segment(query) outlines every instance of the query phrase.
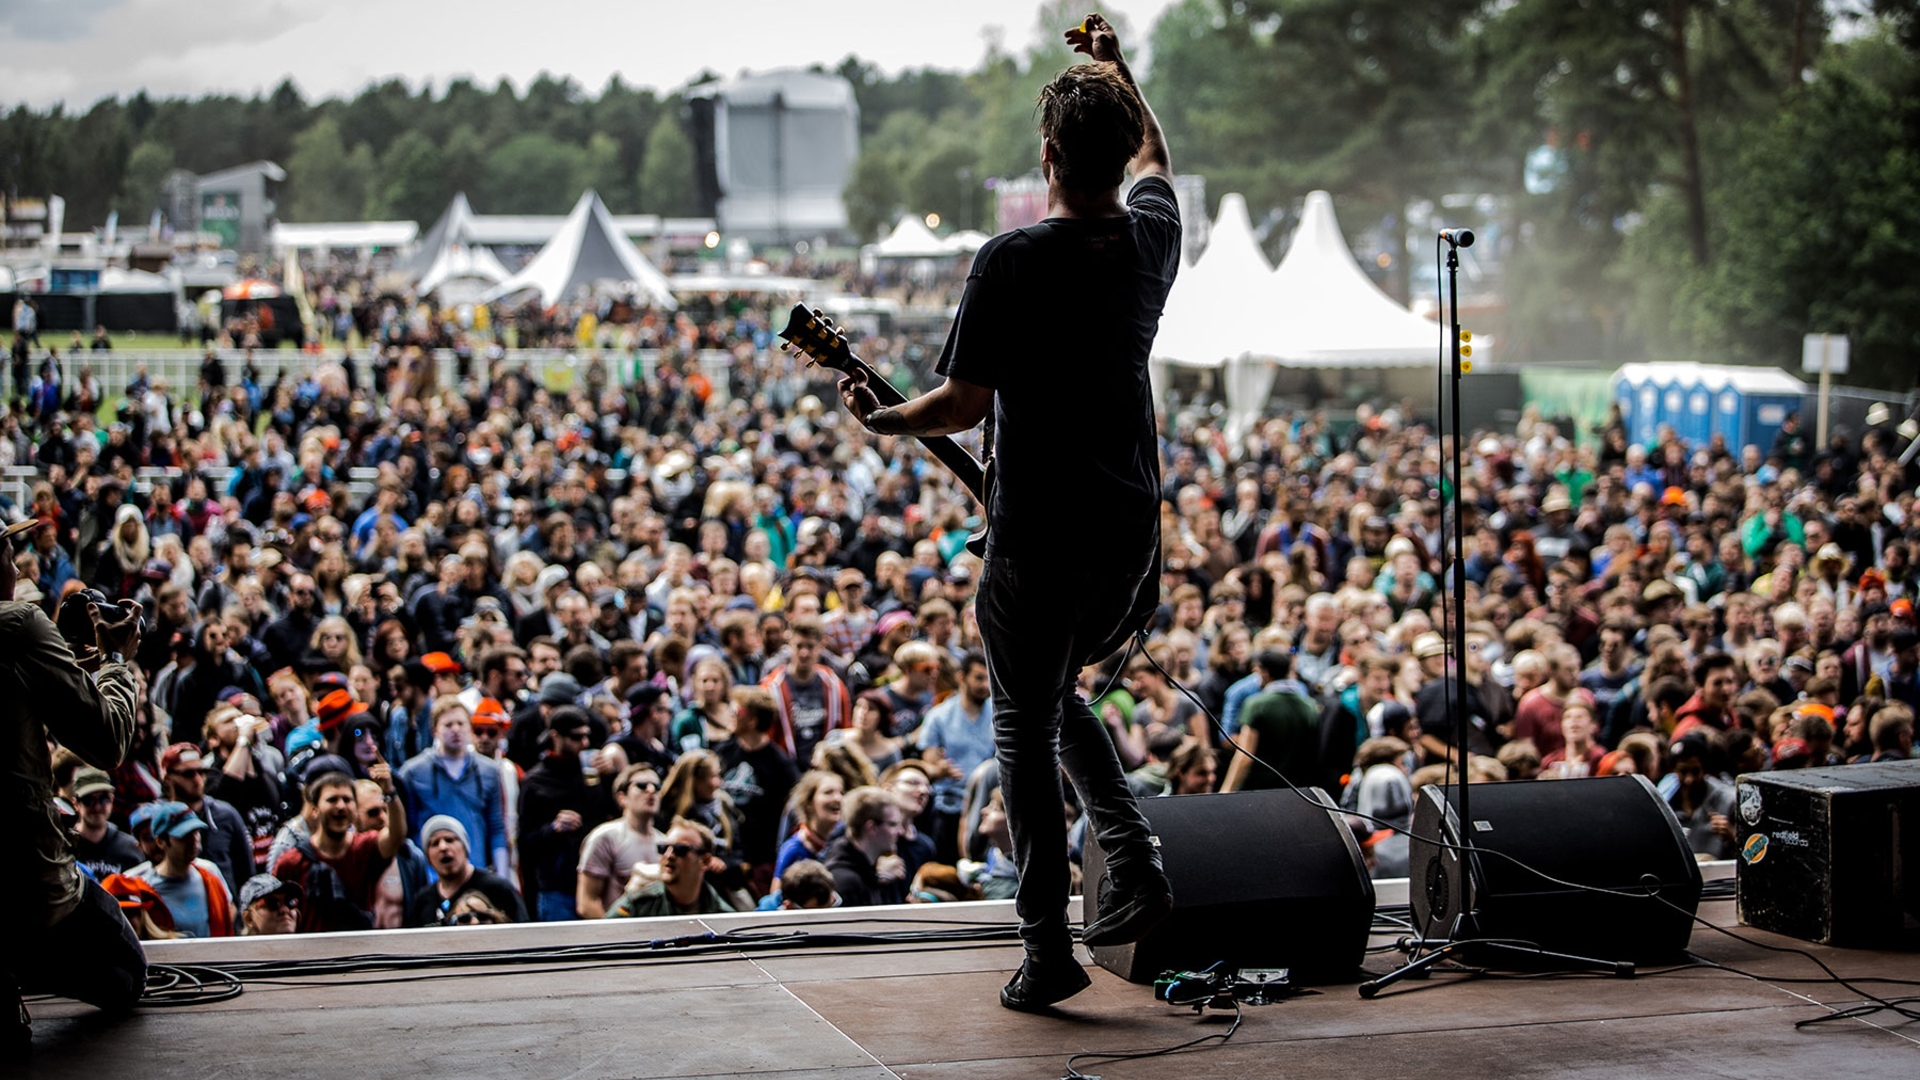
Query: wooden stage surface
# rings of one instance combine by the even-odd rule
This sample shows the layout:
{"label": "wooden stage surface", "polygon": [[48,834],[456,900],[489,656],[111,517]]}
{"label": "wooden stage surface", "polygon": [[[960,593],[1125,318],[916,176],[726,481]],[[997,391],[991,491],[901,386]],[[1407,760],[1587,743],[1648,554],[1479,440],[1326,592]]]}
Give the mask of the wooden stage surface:
{"label": "wooden stage surface", "polygon": [[[1225,1028],[1230,1013],[1199,1019],[1090,964],[1093,985],[1050,1017],[1015,1014],[998,1007],[996,994],[1020,956],[1012,944],[973,944],[927,951],[875,946],[841,954],[722,951],[697,960],[649,958],[612,964],[576,961],[531,968],[494,967],[317,977],[251,985],[236,999],[109,1020],[64,1000],[35,1002],[35,1053],[28,1062],[0,1063],[0,1074],[34,1077],[238,1077],[764,1077],[774,1080],[1058,1078],[1070,1053],[1160,1048]],[[1470,979],[1456,974],[1401,984],[1366,1002],[1344,984],[1247,1012],[1233,1041],[1169,1058],[1078,1066],[1110,1080],[1144,1077],[1575,1077],[1920,1078],[1920,1024],[1887,1015],[1796,1030],[1793,1023],[1858,999],[1838,985],[1771,981],[1820,975],[1803,957],[1769,952],[1697,926],[1691,947],[1700,956],[1759,974],[1758,980],[1703,968],[1633,978]],[[955,921],[1013,922],[1010,902],[845,912],[805,919],[766,915],[157,944],[149,958],[163,964],[557,947],[637,941],[740,927],[924,929]],[[1843,975],[1920,979],[1920,955],[1807,946]],[[1714,901],[1701,910],[1716,925],[1735,926],[1731,901]],[[1380,883],[1380,905],[1405,903],[1405,883]],[[1887,998],[1920,993],[1912,987],[1869,984]],[[1399,954],[1370,956],[1368,969],[1384,973]],[[1740,933],[1778,944],[1804,944],[1744,929]]]}

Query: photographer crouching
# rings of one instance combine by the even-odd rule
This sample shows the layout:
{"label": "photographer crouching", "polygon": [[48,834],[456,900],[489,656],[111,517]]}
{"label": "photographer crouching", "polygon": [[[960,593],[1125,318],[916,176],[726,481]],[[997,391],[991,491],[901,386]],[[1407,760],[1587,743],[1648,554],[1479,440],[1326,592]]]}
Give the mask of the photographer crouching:
{"label": "photographer crouching", "polygon": [[139,646],[141,606],[128,600],[115,607],[73,597],[86,608],[63,612],[66,638],[35,604],[12,600],[17,578],[13,547],[43,523],[33,518],[0,531],[0,615],[0,831],[0,864],[8,884],[0,892],[0,917],[11,938],[0,960],[0,977],[14,1001],[0,1000],[0,1056],[18,1056],[30,1049],[31,1027],[21,994],[47,993],[72,998],[111,1012],[130,1010],[145,989],[145,955],[117,901],[76,867],[68,835],[60,827],[52,785],[51,746],[57,742],[97,768],[109,771],[125,758],[135,734],[137,696],[135,677],[127,662]]}

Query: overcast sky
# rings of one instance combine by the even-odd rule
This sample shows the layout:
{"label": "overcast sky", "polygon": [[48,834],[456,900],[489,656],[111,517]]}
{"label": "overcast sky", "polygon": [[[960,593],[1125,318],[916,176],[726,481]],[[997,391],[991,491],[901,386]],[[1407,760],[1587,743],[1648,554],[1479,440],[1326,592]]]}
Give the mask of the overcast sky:
{"label": "overcast sky", "polygon": [[[837,62],[851,52],[891,73],[907,67],[971,68],[981,59],[991,33],[1009,49],[1023,49],[1036,38],[1039,0],[970,0],[937,4],[901,0],[358,0],[0,0],[0,102],[84,108],[106,95],[126,97],[143,88],[152,96],[266,92],[290,74],[309,100],[351,95],[369,82],[399,75],[415,86],[465,74],[488,86],[504,74],[522,87],[542,69],[571,76],[593,93],[615,72],[631,83],[671,91],[707,67],[721,73]],[[1140,39],[1172,0],[1126,0],[1107,9],[1124,15]],[[1143,53],[1144,39],[1128,50]]]}

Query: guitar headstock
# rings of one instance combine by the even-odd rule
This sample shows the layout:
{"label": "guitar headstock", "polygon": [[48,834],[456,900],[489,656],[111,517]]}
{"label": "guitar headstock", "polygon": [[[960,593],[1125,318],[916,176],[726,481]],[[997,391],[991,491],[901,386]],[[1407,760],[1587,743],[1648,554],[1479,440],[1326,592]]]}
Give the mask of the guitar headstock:
{"label": "guitar headstock", "polygon": [[815,363],[851,375],[855,370],[855,363],[846,334],[833,323],[831,319],[817,309],[811,309],[803,304],[795,303],[788,324],[778,336],[799,350]]}

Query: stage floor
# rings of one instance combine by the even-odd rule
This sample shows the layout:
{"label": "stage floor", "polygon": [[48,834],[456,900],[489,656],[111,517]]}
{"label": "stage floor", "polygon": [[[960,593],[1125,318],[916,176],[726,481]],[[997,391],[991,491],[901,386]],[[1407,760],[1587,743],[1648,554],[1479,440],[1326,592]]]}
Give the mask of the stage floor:
{"label": "stage floor", "polygon": [[[63,1000],[35,1002],[35,1054],[0,1071],[34,1077],[516,1077],[545,1078],[762,1076],[779,1080],[1057,1078],[1071,1053],[1153,1049],[1225,1029],[1230,1013],[1197,1018],[1090,964],[1093,986],[1047,1017],[1000,1009],[995,995],[1020,957],[1016,945],[973,944],[930,951],[870,947],[840,955],[723,952],[700,959],[647,959],[616,964],[564,963],[534,970],[494,967],[319,977],[250,985],[236,1000],[176,1009],[144,1009],[114,1022]],[[1805,958],[1762,950],[1697,926],[1691,948],[1703,957],[1755,973],[1760,980],[1702,968],[1635,978],[1470,979],[1456,974],[1401,984],[1366,1002],[1348,984],[1247,1011],[1233,1041],[1158,1060],[1080,1063],[1081,1071],[1114,1080],[1141,1077],[1609,1077],[1920,1077],[1920,1025],[1891,1016],[1795,1030],[1794,1023],[1858,998],[1837,985],[1780,981],[1820,974]],[[974,920],[1013,922],[1010,902],[874,910],[805,919],[767,915],[156,944],[152,962],[177,964],[604,944],[755,926],[895,930]],[[1843,975],[1920,979],[1916,954],[1808,947]],[[1701,910],[1716,926],[1735,926],[1730,900]],[[1404,903],[1405,883],[1381,883],[1380,904]],[[1886,997],[1913,994],[1912,988],[1870,984]],[[1397,954],[1380,954],[1366,966],[1387,971]],[[1743,929],[1739,932],[1776,944],[1803,944]]]}

